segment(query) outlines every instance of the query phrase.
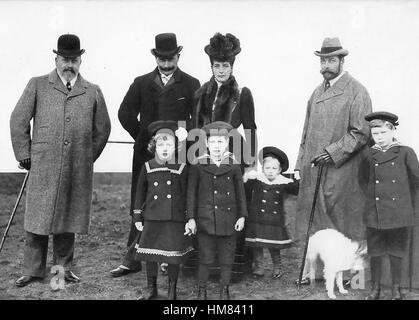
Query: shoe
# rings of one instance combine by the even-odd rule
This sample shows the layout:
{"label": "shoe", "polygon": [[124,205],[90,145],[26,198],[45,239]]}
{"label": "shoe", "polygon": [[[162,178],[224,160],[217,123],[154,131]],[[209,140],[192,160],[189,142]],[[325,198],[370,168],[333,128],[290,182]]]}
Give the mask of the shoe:
{"label": "shoe", "polygon": [[376,285],[374,282],[372,285],[371,291],[365,298],[365,300],[379,300],[380,294],[380,285]]}
{"label": "shoe", "polygon": [[76,283],[80,282],[80,278],[71,271],[70,270],[66,270],[64,274],[64,280],[67,282],[72,283]]}
{"label": "shoe", "polygon": [[119,277],[127,275],[127,274],[139,272],[141,270],[133,270],[125,267],[121,265],[116,268],[110,271],[111,275],[116,278],[117,277]]}
{"label": "shoe", "polygon": [[222,286],[220,289],[220,295],[219,299],[222,300],[231,300],[230,297],[229,291],[229,287],[227,286]]}
{"label": "shoe", "polygon": [[147,287],[143,292],[138,299],[139,300],[149,300],[155,297],[157,297],[158,294],[157,289],[157,277],[147,277]]}
{"label": "shoe", "polygon": [[[310,278],[302,278],[300,285],[310,285],[311,283],[311,282]],[[299,285],[299,279],[297,279],[296,281],[295,279],[295,284],[298,285]]]}
{"label": "shoe", "polygon": [[162,263],[160,266],[161,273],[164,275],[167,275],[168,273],[168,269],[167,271],[168,265],[167,263]]}
{"label": "shoe", "polygon": [[392,300],[403,300],[403,297],[400,291],[400,286],[398,285],[393,285],[392,290]]}
{"label": "shoe", "polygon": [[168,300],[177,300],[177,279],[170,279],[169,277],[168,284]]}
{"label": "shoe", "polygon": [[33,282],[42,280],[42,278],[38,277],[31,276],[27,276],[25,275],[16,280],[15,285],[18,287],[24,287]]}
{"label": "shoe", "polygon": [[198,289],[197,301],[198,300],[207,300],[207,292],[206,287],[201,287],[201,285]]}

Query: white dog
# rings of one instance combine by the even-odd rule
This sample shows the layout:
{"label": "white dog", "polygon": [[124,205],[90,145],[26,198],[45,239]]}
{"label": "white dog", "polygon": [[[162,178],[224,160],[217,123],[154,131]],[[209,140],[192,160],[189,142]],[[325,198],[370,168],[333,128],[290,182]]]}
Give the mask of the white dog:
{"label": "white dog", "polygon": [[352,270],[356,271],[365,269],[365,257],[367,253],[367,249],[365,241],[359,242],[351,240],[338,231],[331,229],[325,229],[317,232],[310,237],[308,247],[304,271],[304,278],[309,277],[313,283],[315,277],[316,261],[318,257],[324,262],[324,277],[326,281],[326,289],[329,298],[336,299],[334,292],[334,288],[335,278],[340,293],[345,294],[349,292],[344,289],[342,275],[343,271],[348,270]]}

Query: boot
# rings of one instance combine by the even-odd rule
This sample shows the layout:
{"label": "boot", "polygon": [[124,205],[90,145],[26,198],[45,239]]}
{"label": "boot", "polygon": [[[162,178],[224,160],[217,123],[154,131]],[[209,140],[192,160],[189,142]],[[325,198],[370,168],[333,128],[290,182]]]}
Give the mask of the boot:
{"label": "boot", "polygon": [[381,257],[371,257],[370,266],[371,264],[371,282],[372,284],[370,293],[364,298],[367,300],[378,300],[380,296],[380,292],[381,286],[380,288],[381,274]]}
{"label": "boot", "polygon": [[254,248],[253,249],[253,258],[254,266],[252,274],[254,279],[262,278],[264,275],[264,269],[262,268],[263,258],[263,248],[260,248],[256,247]]}
{"label": "boot", "polygon": [[149,300],[152,298],[157,297],[158,292],[157,291],[157,277],[153,276],[154,277],[147,277],[147,287],[142,293],[138,299],[139,300]]}
{"label": "boot", "polygon": [[393,256],[390,255],[390,262],[392,278],[392,300],[401,300],[403,299],[402,295],[400,291],[401,273],[401,268],[402,258]]}
{"label": "boot", "polygon": [[168,300],[177,300],[177,279],[173,279],[169,278],[168,283]]}
{"label": "boot", "polygon": [[207,291],[205,286],[199,286],[198,289],[198,293],[197,300],[207,300]]}
{"label": "boot", "polygon": [[402,294],[401,294],[400,290],[400,286],[398,285],[393,285],[392,288],[392,300],[403,300]]}
{"label": "boot", "polygon": [[220,298],[218,299],[223,300],[231,300],[230,297],[229,290],[229,286],[222,285],[220,289]]}

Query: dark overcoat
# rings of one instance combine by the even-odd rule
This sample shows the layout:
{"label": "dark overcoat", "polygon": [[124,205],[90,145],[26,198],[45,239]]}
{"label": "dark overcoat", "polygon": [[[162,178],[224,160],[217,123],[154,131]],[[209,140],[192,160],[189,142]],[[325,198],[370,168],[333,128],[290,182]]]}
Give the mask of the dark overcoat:
{"label": "dark overcoat", "polygon": [[232,158],[226,158],[218,168],[207,156],[203,162],[190,166],[189,171],[187,198],[187,215],[188,219],[192,218],[196,219],[198,232],[203,232],[210,235],[225,236],[229,236],[235,234],[234,225],[240,217],[247,217],[247,210],[244,186],[240,165],[232,161]]}
{"label": "dark overcoat", "polygon": [[379,229],[388,229],[406,227],[414,225],[414,202],[415,191],[419,186],[419,165],[417,157],[414,151],[409,147],[396,145],[384,152],[375,148],[371,148],[365,152],[360,171],[360,177],[362,186],[366,181],[367,205],[365,211],[365,222],[367,227]]}
{"label": "dark overcoat", "polygon": [[159,164],[154,158],[144,164],[139,177],[136,192],[134,212],[137,210],[142,210],[141,216],[143,221],[169,221],[186,222],[186,210],[187,172],[187,168],[185,164]]}
{"label": "dark overcoat", "polygon": [[327,150],[335,164],[325,166],[321,180],[312,229],[313,233],[320,229],[331,228],[338,230],[350,238],[359,240],[365,238],[365,230],[363,219],[365,196],[359,185],[358,174],[361,159],[360,152],[367,147],[370,140],[370,130],[367,122],[364,118],[372,110],[370,97],[364,86],[346,72],[326,92],[322,84],[316,88],[307,104],[306,117],[297,162],[295,169],[300,171],[301,180],[297,205],[296,222],[296,237],[301,240],[307,232],[307,226],[311,210],[318,169],[311,164],[312,159]]}
{"label": "dark overcoat", "polygon": [[[28,181],[24,225],[25,230],[39,235],[57,234],[66,232],[77,233],[87,233],[89,228],[92,190],[93,163],[98,158],[105,146],[109,136],[111,126],[103,94],[98,86],[87,81],[79,74],[73,89],[69,92],[59,77],[55,69],[49,74],[44,76],[32,78],[29,82],[11,115],[10,124],[12,141],[16,159],[19,161],[26,158],[31,158],[31,168]],[[30,122],[33,118],[32,138],[30,134],[31,128]]]}

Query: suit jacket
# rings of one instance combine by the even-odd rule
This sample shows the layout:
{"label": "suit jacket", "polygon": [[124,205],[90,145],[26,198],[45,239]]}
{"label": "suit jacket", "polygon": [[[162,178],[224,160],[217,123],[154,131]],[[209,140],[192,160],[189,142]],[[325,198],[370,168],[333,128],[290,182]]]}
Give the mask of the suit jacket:
{"label": "suit jacket", "polygon": [[135,149],[145,153],[150,137],[147,131],[148,125],[154,121],[161,120],[186,121],[188,130],[190,127],[191,116],[193,109],[193,97],[194,93],[200,86],[199,81],[191,76],[183,72],[178,68],[174,73],[169,83],[163,86],[160,79],[158,67],[153,72],[137,77],[131,85],[122,102],[118,112],[118,116],[121,124],[135,140]]}
{"label": "suit jacket", "polygon": [[240,165],[234,162],[229,158],[218,167],[207,158],[203,163],[190,166],[188,180],[187,203],[187,218],[194,218],[197,222],[198,232],[203,232],[210,235],[214,235],[227,236],[232,235],[236,232],[234,226],[238,218],[248,216],[247,210],[245,192],[243,180]]}
{"label": "suit jacket", "polygon": [[414,151],[410,147],[404,146],[394,146],[385,152],[372,148],[365,152],[361,165],[359,174],[360,182],[367,194],[367,204],[365,212],[365,222],[368,227],[380,229],[389,229],[410,226],[414,224],[414,198],[419,185],[419,165],[417,157]]}
{"label": "suit jacket", "polygon": [[[79,74],[73,89],[69,92],[54,69],[50,74],[33,78],[28,83],[11,116],[10,123],[12,142],[17,161],[27,158],[31,158],[31,167],[27,189],[25,219],[24,225],[25,230],[37,234],[46,235],[66,232],[79,233],[87,233],[89,228],[92,190],[93,163],[98,158],[105,146],[110,133],[111,126],[103,94],[98,86],[87,81]],[[32,136],[30,122],[33,118],[33,125]]]}

